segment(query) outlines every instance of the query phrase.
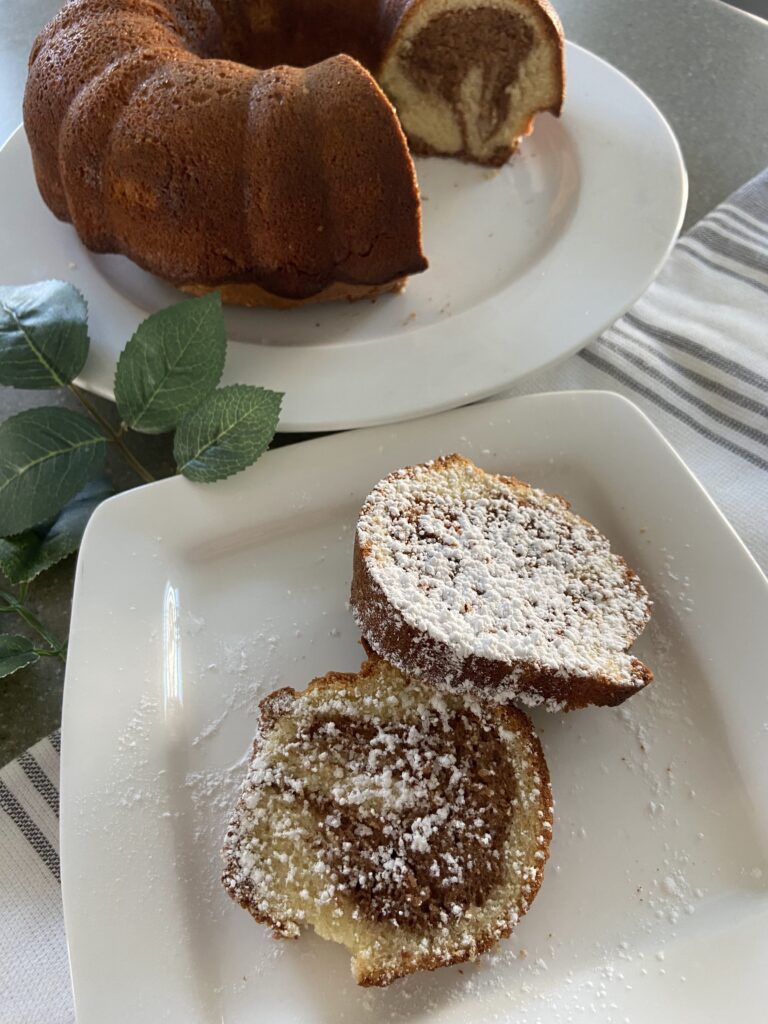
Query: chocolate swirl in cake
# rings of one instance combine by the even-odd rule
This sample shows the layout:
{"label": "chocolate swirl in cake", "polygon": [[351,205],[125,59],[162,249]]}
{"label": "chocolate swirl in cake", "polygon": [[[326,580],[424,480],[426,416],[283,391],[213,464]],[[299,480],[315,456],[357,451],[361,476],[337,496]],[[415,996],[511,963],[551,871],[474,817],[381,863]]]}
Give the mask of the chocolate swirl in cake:
{"label": "chocolate swirl in cake", "polygon": [[472,959],[505,937],[528,909],[540,885],[552,829],[551,793],[542,749],[523,712],[484,705],[467,696],[444,695],[405,677],[385,661],[373,658],[355,675],[333,673],[312,682],[306,691],[280,690],[262,701],[259,729],[242,791],[225,839],[223,883],[231,896],[278,937],[298,937],[302,926],[311,925],[322,936],[345,944],[353,954],[353,973],[360,984],[384,985],[408,973]]}
{"label": "chocolate swirl in cake", "polygon": [[310,774],[321,764],[342,776],[331,794],[303,789],[319,825],[315,847],[319,864],[335,883],[336,891],[353,899],[362,915],[376,921],[390,920],[408,928],[430,927],[469,905],[481,906],[502,872],[502,848],[512,822],[516,784],[514,772],[503,743],[473,711],[447,714],[426,706],[418,723],[358,721],[348,717],[316,718],[295,737],[303,769]]}
{"label": "chocolate swirl in cake", "polygon": [[474,93],[477,122],[482,138],[489,139],[509,115],[510,89],[518,78],[521,64],[531,51],[534,39],[533,30],[523,18],[511,11],[481,7],[473,9],[449,10],[433,18],[416,36],[411,47],[403,54],[403,61],[411,78],[423,91],[436,93],[454,107],[463,132],[465,149],[467,142],[462,88]]}

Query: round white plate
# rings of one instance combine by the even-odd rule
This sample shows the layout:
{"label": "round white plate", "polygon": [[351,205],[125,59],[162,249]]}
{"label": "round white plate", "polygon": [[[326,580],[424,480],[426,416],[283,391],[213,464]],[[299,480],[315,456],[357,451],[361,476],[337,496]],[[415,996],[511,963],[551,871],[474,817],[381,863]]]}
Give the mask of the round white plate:
{"label": "round white plate", "polygon": [[[568,90],[562,119],[543,114],[515,157],[498,172],[439,158],[416,161],[424,208],[424,246],[431,268],[410,280],[404,293],[368,302],[329,304],[289,311],[227,309],[230,342],[224,380],[260,384],[285,392],[280,428],[285,431],[320,431],[390,422],[449,408],[498,392],[521,377],[577,350],[622,314],[644,290],[660,268],[678,233],[686,203],[687,181],[679,146],[667,122],[649,98],[615,68],[571,43],[567,50]],[[119,256],[96,255],[83,248],[70,225],[57,222],[38,196],[26,137],[20,128],[0,154],[0,283],[13,284],[49,278],[67,279],[79,287],[89,303],[92,351],[79,383],[110,398],[117,355],[140,321],[151,312],[182,298],[181,293]]]}

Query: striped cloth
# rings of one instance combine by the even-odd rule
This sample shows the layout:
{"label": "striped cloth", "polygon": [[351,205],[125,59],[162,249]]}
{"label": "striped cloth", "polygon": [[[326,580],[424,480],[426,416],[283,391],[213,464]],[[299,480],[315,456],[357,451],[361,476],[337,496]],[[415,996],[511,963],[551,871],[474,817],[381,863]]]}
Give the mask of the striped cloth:
{"label": "striped cloth", "polygon": [[61,902],[58,824],[59,735],[56,731],[0,771],[0,1023],[5,1024],[72,1024],[74,1018]]}
{"label": "striped cloth", "polygon": [[[679,242],[660,275],[641,300],[597,341],[563,364],[531,376],[509,393],[516,394],[577,388],[617,390],[636,402],[660,428],[718,502],[762,566],[768,568],[768,170],[734,194]],[[59,881],[58,842],[58,734],[52,735],[0,771],[0,1024],[72,1024],[74,1015],[70,994]]]}
{"label": "striped cloth", "polygon": [[634,307],[595,342],[568,361],[529,376],[508,394],[590,388],[617,391],[637,404],[666,436],[720,507],[767,574],[768,563],[768,168],[730,197],[681,239],[656,280]]}

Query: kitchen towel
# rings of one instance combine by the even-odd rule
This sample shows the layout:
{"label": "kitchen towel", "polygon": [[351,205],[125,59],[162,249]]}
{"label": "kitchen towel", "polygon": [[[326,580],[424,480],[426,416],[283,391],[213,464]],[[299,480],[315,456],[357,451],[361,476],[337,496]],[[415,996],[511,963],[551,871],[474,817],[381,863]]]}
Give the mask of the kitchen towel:
{"label": "kitchen towel", "polygon": [[505,393],[514,395],[573,389],[601,389],[619,392],[639,406],[672,444],[732,524],[762,568],[768,575],[768,168],[715,209],[679,241],[656,280],[636,304],[602,336],[571,359],[533,374]]}

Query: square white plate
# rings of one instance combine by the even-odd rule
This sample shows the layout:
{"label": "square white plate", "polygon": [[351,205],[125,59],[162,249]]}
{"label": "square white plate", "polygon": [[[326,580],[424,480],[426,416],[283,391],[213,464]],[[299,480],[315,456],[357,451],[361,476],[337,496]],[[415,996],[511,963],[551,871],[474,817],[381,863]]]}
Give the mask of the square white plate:
{"label": "square white plate", "polygon": [[[670,447],[635,406],[612,394],[583,392],[498,401],[404,424],[325,438],[269,453],[251,471],[211,488],[176,479],[126,493],[100,506],[88,529],[78,567],[65,695],[62,773],[62,843],[64,900],[79,1024],[158,1022],[243,1024],[514,1021],[765,1022],[768,1003],[768,628],[768,583],[731,529]],[[355,988],[346,951],[307,934],[296,943],[277,943],[229,900],[219,883],[219,845],[243,770],[260,697],[280,685],[304,686],[315,674],[356,668],[362,656],[347,604],[354,524],[361,501],[378,478],[395,468],[457,449],[490,470],[509,472],[570,498],[641,574],[655,601],[655,617],[636,650],[656,671],[656,683],[618,709],[534,716],[547,752],[556,804],[554,843],[541,894],[511,939],[478,963],[405,980],[382,992]]]}

